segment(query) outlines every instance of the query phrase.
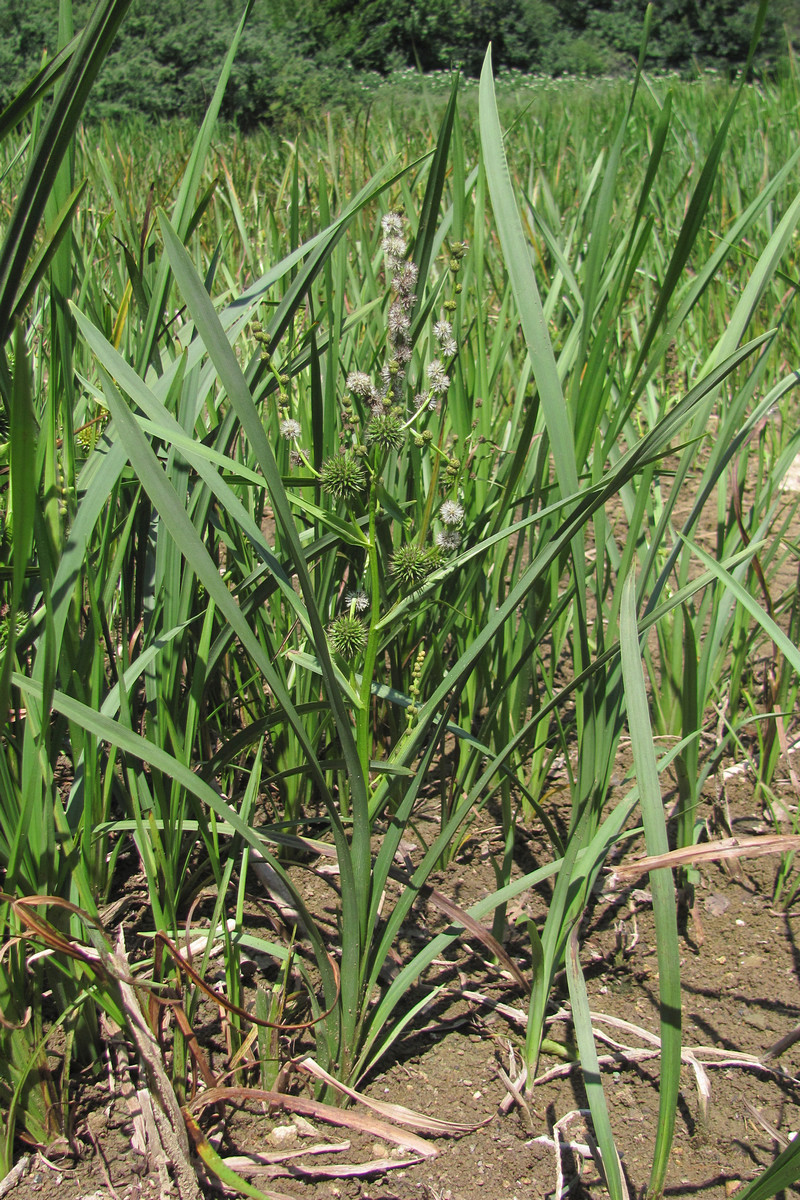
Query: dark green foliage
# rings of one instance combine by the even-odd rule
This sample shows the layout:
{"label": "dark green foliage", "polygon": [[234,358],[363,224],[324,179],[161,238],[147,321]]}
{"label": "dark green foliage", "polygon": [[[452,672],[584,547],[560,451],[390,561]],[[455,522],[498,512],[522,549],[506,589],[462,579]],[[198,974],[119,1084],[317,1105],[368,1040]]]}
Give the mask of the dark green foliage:
{"label": "dark green foliage", "polygon": [[[256,0],[224,102],[222,116],[246,129],[262,122],[287,122],[315,115],[333,104],[352,103],[359,93],[354,72],[386,72],[410,66],[428,70],[459,66],[469,75],[478,73],[488,42],[492,41],[494,68],[593,75],[626,69],[637,57],[647,0],[296,0]],[[239,0],[135,0],[86,110],[90,119],[117,119],[136,112],[151,120],[200,116],[213,92],[218,67],[242,12]],[[757,5],[751,0],[657,0],[647,57],[650,68],[692,69],[693,65],[732,67],[744,62]],[[57,7],[52,0],[8,0],[0,6],[0,104],[6,104],[25,80],[56,47]],[[761,61],[775,62],[785,48],[784,24],[792,34],[800,28],[800,0],[773,0],[761,44]],[[74,0],[76,28],[85,22],[90,6],[87,0]]]}
{"label": "dark green foliage", "polygon": [[[163,121],[177,116],[196,118],[203,113],[215,86],[222,61],[241,15],[242,5],[235,0],[134,0],[127,20],[93,92],[86,112],[90,119],[116,119],[135,113]],[[302,10],[292,5],[290,16],[281,12],[280,5],[259,0],[244,36],[221,115],[245,126],[273,118],[278,113],[309,112],[335,97],[347,96],[344,75],[331,79],[331,70],[312,61],[313,56],[325,57],[322,42],[309,42]],[[55,53],[57,29],[56,10],[52,0],[11,1],[0,7],[0,102],[4,106],[41,63],[42,55]],[[74,0],[76,28],[85,22],[90,8],[86,0]]]}
{"label": "dark green foliage", "polygon": [[[649,64],[660,67],[682,69],[694,60],[703,65],[733,65],[742,63],[747,55],[757,9],[757,3],[738,0],[661,0],[654,7],[648,53]],[[611,51],[629,58],[636,58],[648,0],[595,0],[592,4],[576,4],[575,11],[580,11],[580,27],[594,44],[602,44]],[[774,4],[770,7],[761,43],[761,56],[774,56],[780,49],[782,15],[789,17],[796,4]]]}

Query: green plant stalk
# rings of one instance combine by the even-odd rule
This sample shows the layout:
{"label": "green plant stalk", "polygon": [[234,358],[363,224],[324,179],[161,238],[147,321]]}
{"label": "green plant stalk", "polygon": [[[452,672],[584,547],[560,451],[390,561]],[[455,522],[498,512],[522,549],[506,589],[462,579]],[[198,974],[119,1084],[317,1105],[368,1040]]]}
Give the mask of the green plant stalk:
{"label": "green plant stalk", "polygon": [[[685,605],[681,611],[684,635],[683,642],[683,687],[681,699],[681,732],[684,739],[696,733],[698,737],[692,737],[686,752],[676,760],[676,772],[679,796],[677,823],[676,848],[686,847],[694,843],[695,812],[699,759],[699,736],[702,724],[702,710],[697,699],[705,700],[698,696],[697,648],[694,628]],[[691,878],[691,872],[687,870],[678,873],[681,886],[685,886]]]}
{"label": "green plant stalk", "polygon": [[379,645],[378,623],[380,619],[381,584],[377,540],[378,484],[373,474],[370,483],[368,544],[366,551],[370,580],[370,621],[362,671],[360,694],[361,705],[356,715],[357,731],[357,747],[363,778],[368,791],[371,750],[372,688]]}
{"label": "green plant stalk", "polygon": [[[14,665],[17,615],[19,611],[25,584],[25,569],[30,560],[34,534],[34,505],[37,499],[31,496],[31,482],[35,477],[35,460],[38,429],[33,408],[30,364],[22,326],[18,324],[15,331],[15,357],[10,430],[10,505],[14,518],[15,553],[12,564],[12,582],[7,644],[0,672],[0,717],[4,722],[10,701],[10,674]],[[13,885],[6,881],[7,888]]]}

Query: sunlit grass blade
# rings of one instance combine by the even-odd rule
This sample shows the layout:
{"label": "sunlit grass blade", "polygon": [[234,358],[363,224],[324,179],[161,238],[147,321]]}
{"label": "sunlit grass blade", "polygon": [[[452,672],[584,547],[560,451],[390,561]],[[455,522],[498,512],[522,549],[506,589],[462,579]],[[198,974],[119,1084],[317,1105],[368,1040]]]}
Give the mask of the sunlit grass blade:
{"label": "sunlit grass blade", "polygon": [[64,237],[71,228],[72,221],[86,190],[87,181],[83,181],[71,194],[48,232],[48,237],[30,263],[20,284],[17,298],[11,315],[12,319],[21,319],[25,310],[32,300],[36,290],[60,246]]}
{"label": "sunlit grass blade", "polygon": [[[606,371],[602,369],[603,363],[591,359],[604,357],[610,344],[608,326],[613,319],[615,308],[610,297],[603,297],[602,290],[608,283],[604,277],[610,232],[613,227],[612,212],[618,188],[618,174],[628,126],[633,112],[645,56],[652,13],[651,3],[647,8],[637,71],[634,78],[624,116],[612,145],[597,197],[589,238],[589,246],[584,275],[585,280],[579,343],[577,349],[577,363],[587,363],[586,371],[573,371],[570,399],[575,435],[577,463],[583,463],[586,459],[601,416],[598,410],[606,398]],[[602,324],[592,348],[597,307],[602,309],[600,317]],[[654,158],[658,161],[659,145],[657,141]],[[610,279],[614,280],[615,272],[610,271]],[[635,225],[630,235],[632,241]]]}
{"label": "sunlit grass blade", "polygon": [[67,69],[72,57],[80,42],[81,35],[77,34],[54,56],[45,63],[42,67],[21,89],[0,115],[0,143],[21,123],[24,118],[55,85]]}
{"label": "sunlit grass blade", "polygon": [[420,279],[424,280],[428,278],[436,237],[437,223],[448,166],[451,139],[456,112],[459,78],[457,71],[454,76],[449,100],[438,133],[434,155],[431,164],[425,194],[419,216],[418,232],[414,248],[414,261],[418,267]]}
{"label": "sunlit grass blade", "polygon": [[[175,542],[224,615],[268,680],[298,736],[305,741],[305,730],[302,720],[296,716],[291,702],[263,649],[254,636],[220,577],[218,568],[209,555],[191,521],[133,416],[128,410],[110,378],[105,378],[105,396],[127,455]],[[317,777],[323,796],[328,792],[323,773],[317,769]],[[312,769],[316,759],[309,744],[307,750]]]}
{"label": "sunlit grass blade", "polygon": [[206,290],[176,234],[165,217],[161,216],[166,249],[179,286],[186,299],[199,333],[256,456],[264,476],[275,512],[291,550],[328,690],[328,697],[332,707],[350,772],[354,798],[361,812],[366,809],[366,796],[358,765],[349,718],[341,703],[327,646],[327,639],[291,510],[275,459],[249,388]]}
{"label": "sunlit grass blade", "polygon": [[634,380],[647,358],[659,327],[667,312],[670,301],[678,285],[690,253],[698,238],[707,210],[728,133],[755,51],[759,34],[766,16],[769,0],[760,0],[747,63],[740,76],[739,83],[717,132],[689,204],[665,274],[649,324],[630,377]]}
{"label": "sunlit grass blade", "polygon": [[[179,192],[172,210],[172,222],[181,239],[187,238],[192,223],[197,195],[200,189],[204,166],[241,37],[255,0],[247,0],[242,16],[227,54],[211,100],[193,146],[190,158],[182,177]],[[160,262],[143,333],[139,341],[136,366],[139,373],[143,374],[154,353],[169,285],[169,260],[164,256]]]}
{"label": "sunlit grass blade", "polygon": [[578,491],[578,478],[573,437],[537,284],[530,261],[530,248],[523,231],[505,153],[492,76],[490,48],[485,58],[480,85],[480,109],[481,143],[489,189],[506,267],[514,293],[530,360],[553,450],[558,479],[563,493],[570,494]]}
{"label": "sunlit grass blade", "polygon": [[38,489],[35,485],[36,475],[36,447],[38,436],[38,425],[33,408],[30,363],[22,325],[17,324],[15,338],[15,364],[11,408],[9,465],[10,483],[10,512],[15,525],[14,535],[16,552],[13,560],[7,642],[0,673],[0,709],[5,715],[9,701],[9,681],[14,662],[17,617],[22,599],[27,567],[30,561],[34,538],[38,500]]}
{"label": "sunlit grass blade", "polygon": [[71,56],[59,87],[58,99],[52,106],[31,155],[29,166],[0,248],[0,343],[5,341],[27,264],[35,243],[36,234],[61,163],[73,135],[90,90],[131,0],[99,0]]}
{"label": "sunlit grass blade", "polygon": [[[703,564],[709,572],[717,577],[758,624],[775,644],[795,671],[800,675],[800,649],[791,641],[758,601],[741,585],[723,565],[715,560],[690,539],[683,537],[684,542]],[[752,542],[748,549],[748,554],[755,554],[760,546],[757,542]]]}
{"label": "sunlit grass blade", "polygon": [[[240,479],[259,487],[263,487],[263,477],[227,456],[189,437],[175,418],[116,350],[87,320],[83,314],[75,309],[74,315],[83,336],[111,375],[150,419],[141,423],[143,429],[177,449],[195,469],[225,509],[256,546],[282,593],[294,608],[298,618],[307,625],[307,614],[290,581],[257,526],[229,483],[228,479]],[[334,518],[328,518],[338,535],[343,535]],[[104,471],[105,484],[110,487],[112,473]],[[349,536],[356,538],[357,528]],[[86,503],[85,496],[80,511]]]}

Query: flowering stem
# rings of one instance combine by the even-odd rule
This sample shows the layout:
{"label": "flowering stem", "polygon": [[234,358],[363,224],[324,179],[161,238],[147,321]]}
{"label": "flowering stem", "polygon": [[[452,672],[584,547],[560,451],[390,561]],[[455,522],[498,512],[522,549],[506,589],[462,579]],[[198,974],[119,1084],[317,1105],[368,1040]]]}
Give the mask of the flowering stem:
{"label": "flowering stem", "polygon": [[439,470],[441,458],[446,457],[442,448],[445,430],[444,409],[442,408],[440,419],[440,427],[438,443],[434,450],[430,483],[424,512],[418,538],[418,545],[424,546],[430,526],[433,508],[438,484]]}
{"label": "flowering stem", "polygon": [[407,430],[422,419],[422,417],[426,415],[430,401],[433,399],[434,394],[431,390],[428,395],[426,402],[413,412],[411,416],[402,424],[401,428],[403,431]]}
{"label": "flowering stem", "polygon": [[295,451],[302,463],[318,481],[321,477],[320,472],[318,472],[308,460],[304,451],[300,448],[299,444],[295,439]]}
{"label": "flowering stem", "polygon": [[357,748],[365,784],[369,782],[371,704],[371,692],[377,654],[379,636],[377,627],[380,614],[380,576],[377,549],[377,484],[373,475],[370,487],[369,500],[369,514],[368,555],[370,578],[370,593],[371,603],[369,628],[363,666],[361,690],[361,707],[357,715]]}

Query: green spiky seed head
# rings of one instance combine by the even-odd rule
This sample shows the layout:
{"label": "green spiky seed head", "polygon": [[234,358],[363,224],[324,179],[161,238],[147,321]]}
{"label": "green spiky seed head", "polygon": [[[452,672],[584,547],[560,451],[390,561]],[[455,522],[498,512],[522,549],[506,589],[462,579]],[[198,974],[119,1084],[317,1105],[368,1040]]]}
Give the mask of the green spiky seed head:
{"label": "green spiky seed head", "polygon": [[394,411],[375,414],[370,420],[366,436],[369,443],[377,446],[384,450],[399,449],[404,440],[404,433],[401,421]]}
{"label": "green spiky seed head", "polygon": [[412,544],[407,544],[400,547],[392,556],[390,566],[392,573],[396,575],[402,584],[408,587],[417,587],[436,566],[438,555],[429,549]]}
{"label": "green spiky seed head", "polygon": [[367,631],[362,621],[354,615],[345,614],[333,620],[328,630],[330,641],[336,653],[346,659],[351,659],[364,651],[367,641]]}
{"label": "green spiky seed head", "polygon": [[325,492],[341,500],[347,500],[353,498],[365,489],[367,481],[364,469],[357,456],[348,450],[324,460],[321,470],[321,486]]}

